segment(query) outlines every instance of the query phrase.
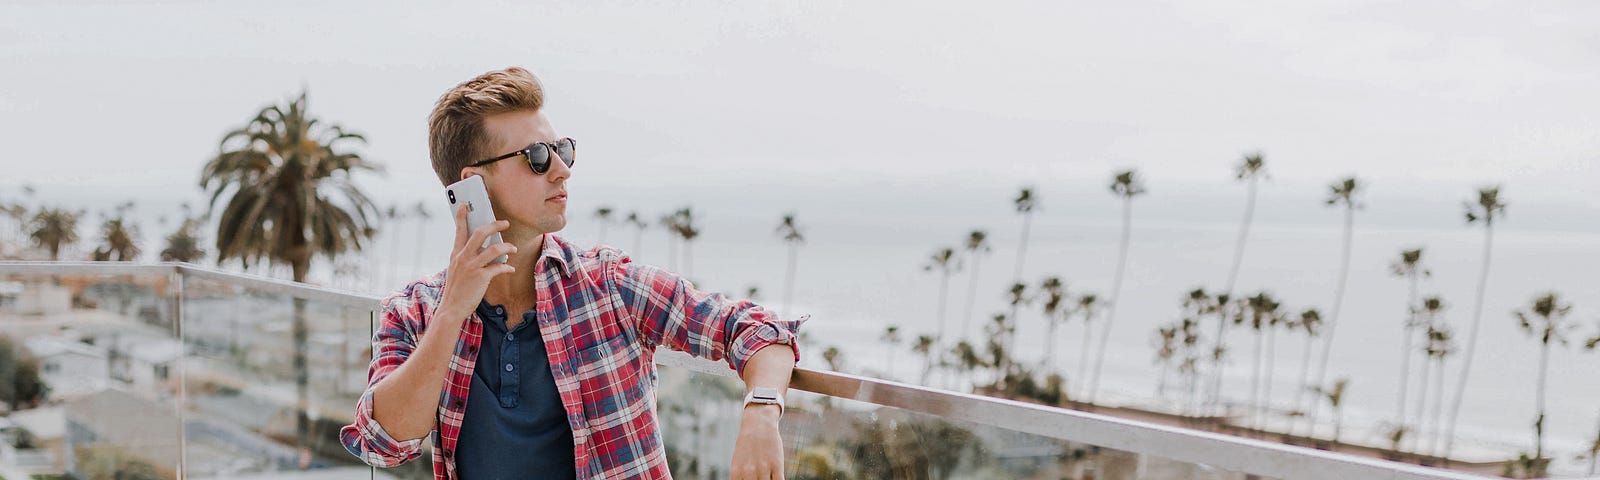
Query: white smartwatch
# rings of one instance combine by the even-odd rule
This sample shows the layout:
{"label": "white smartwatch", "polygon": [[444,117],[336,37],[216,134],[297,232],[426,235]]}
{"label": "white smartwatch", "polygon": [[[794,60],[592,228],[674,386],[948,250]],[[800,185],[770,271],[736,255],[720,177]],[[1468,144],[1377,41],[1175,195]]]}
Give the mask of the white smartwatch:
{"label": "white smartwatch", "polygon": [[755,387],[746,396],[744,402],[746,406],[753,404],[776,405],[780,408],[780,415],[784,408],[784,401],[778,390],[774,388],[764,387]]}

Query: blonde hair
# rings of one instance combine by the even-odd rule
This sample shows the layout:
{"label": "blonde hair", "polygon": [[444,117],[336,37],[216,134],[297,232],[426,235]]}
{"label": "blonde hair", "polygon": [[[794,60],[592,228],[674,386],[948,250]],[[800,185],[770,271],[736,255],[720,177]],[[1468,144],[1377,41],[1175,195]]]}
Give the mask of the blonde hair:
{"label": "blonde hair", "polygon": [[455,86],[440,97],[429,118],[429,150],[433,168],[443,184],[448,185],[458,180],[461,170],[475,161],[491,156],[487,151],[491,140],[484,127],[483,120],[487,116],[516,111],[536,111],[543,106],[543,88],[535,76],[522,68],[512,67],[506,69],[488,72]]}

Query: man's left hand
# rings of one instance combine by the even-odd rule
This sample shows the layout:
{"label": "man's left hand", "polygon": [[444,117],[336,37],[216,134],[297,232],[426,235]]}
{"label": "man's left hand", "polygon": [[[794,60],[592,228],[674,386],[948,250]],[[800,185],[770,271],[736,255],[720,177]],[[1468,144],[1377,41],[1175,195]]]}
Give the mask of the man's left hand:
{"label": "man's left hand", "polygon": [[780,480],[784,478],[784,450],[778,427],[781,410],[778,406],[754,404],[745,407],[733,454],[733,462],[731,470],[731,480]]}

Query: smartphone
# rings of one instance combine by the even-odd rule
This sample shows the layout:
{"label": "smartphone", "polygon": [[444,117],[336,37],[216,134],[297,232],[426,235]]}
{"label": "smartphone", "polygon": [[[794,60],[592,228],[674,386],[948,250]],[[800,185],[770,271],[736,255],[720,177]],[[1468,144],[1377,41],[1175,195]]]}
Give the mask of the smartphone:
{"label": "smartphone", "polygon": [[[452,217],[459,205],[464,203],[467,208],[467,226],[470,232],[496,221],[485,186],[480,176],[474,175],[445,187]],[[499,231],[489,235],[478,251],[503,241]],[[495,259],[495,263],[505,263],[509,260],[507,255],[501,255]]]}

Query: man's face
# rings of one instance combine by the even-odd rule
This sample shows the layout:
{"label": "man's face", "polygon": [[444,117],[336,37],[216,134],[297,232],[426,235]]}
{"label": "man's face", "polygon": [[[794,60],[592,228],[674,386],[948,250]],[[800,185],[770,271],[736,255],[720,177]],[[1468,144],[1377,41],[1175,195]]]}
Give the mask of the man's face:
{"label": "man's face", "polygon": [[[572,171],[562,162],[553,149],[547,149],[551,157],[549,170],[543,175],[535,174],[528,165],[524,156],[515,156],[496,162],[492,173],[473,167],[463,169],[462,178],[472,174],[480,174],[484,179],[496,217],[511,223],[511,229],[534,229],[538,234],[560,231],[566,225],[566,182]],[[484,126],[491,146],[489,158],[516,151],[536,142],[550,143],[560,138],[542,112],[516,111],[485,117]]]}

